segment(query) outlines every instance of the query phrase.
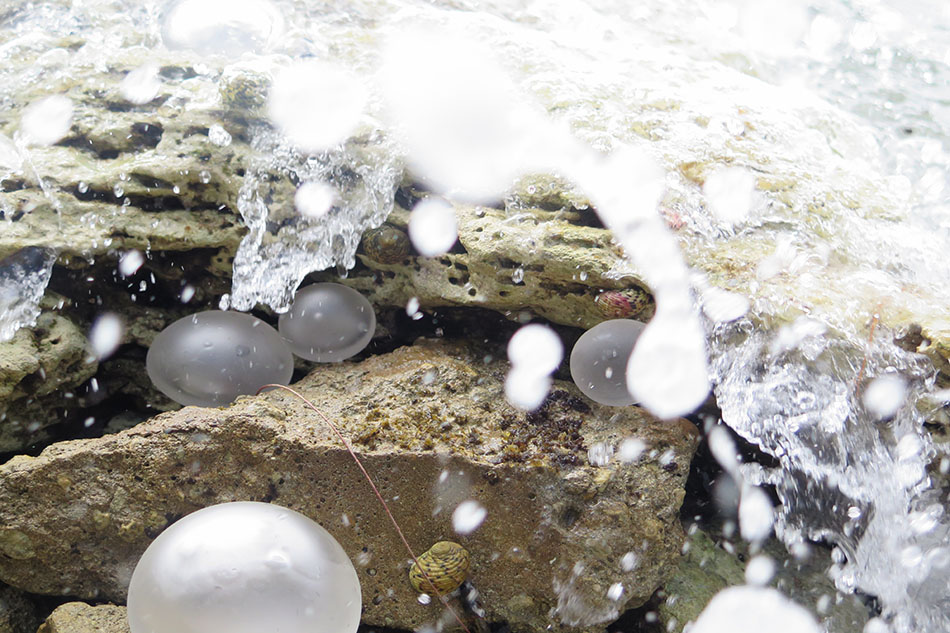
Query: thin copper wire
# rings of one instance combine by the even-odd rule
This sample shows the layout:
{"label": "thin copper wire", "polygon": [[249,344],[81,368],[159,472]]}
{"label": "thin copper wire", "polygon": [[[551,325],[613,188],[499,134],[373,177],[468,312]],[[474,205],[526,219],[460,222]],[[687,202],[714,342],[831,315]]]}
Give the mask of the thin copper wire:
{"label": "thin copper wire", "polygon": [[447,599],[441,594],[424,568],[419,562],[394,516],[375,484],[348,441],[328,417],[308,399],[295,390],[285,385],[273,384],[268,384],[261,387],[256,394],[260,394],[264,389],[275,388],[282,389],[289,392],[298,398],[319,415],[343,444],[369,484],[378,500],[381,504],[413,561],[420,570],[436,595],[466,633],[471,633],[456,611],[451,607]]}
{"label": "thin copper wire", "polygon": [[880,310],[882,305],[878,304],[877,309],[872,316],[869,334],[867,342],[867,346],[858,375],[855,381],[855,391],[857,392],[860,388],[860,384],[863,379],[865,370],[867,366],[870,348],[873,343],[873,338],[877,324],[880,318]]}

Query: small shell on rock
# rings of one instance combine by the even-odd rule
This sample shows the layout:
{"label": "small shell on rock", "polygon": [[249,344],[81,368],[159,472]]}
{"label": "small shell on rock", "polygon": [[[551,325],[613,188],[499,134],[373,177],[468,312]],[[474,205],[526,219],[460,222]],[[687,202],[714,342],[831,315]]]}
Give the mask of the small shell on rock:
{"label": "small shell on rock", "polygon": [[379,227],[368,231],[363,235],[362,244],[364,253],[372,260],[383,264],[397,264],[410,254],[410,243],[408,235],[403,231],[391,225],[384,224]]}
{"label": "small shell on rock", "polygon": [[609,319],[628,318],[639,314],[646,306],[648,302],[643,291],[632,289],[625,290],[606,290],[596,297],[595,302],[602,314]]}
{"label": "small shell on rock", "polygon": [[[439,594],[447,594],[458,588],[466,578],[470,565],[470,556],[467,550],[459,544],[448,541],[440,541],[435,544],[427,551],[418,557],[417,562],[412,564],[409,571],[410,582],[415,590],[421,593],[431,593],[433,584]],[[422,570],[427,574],[432,583],[428,582]]]}

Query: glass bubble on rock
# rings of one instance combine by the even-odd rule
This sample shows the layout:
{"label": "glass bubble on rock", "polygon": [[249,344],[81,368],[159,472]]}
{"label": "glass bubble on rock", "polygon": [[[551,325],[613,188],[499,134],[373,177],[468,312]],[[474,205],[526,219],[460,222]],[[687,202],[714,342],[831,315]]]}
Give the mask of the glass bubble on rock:
{"label": "glass bubble on rock", "polygon": [[316,283],[299,290],[290,309],[279,317],[278,327],[281,335],[298,357],[317,362],[331,362],[340,361],[355,355],[366,347],[375,332],[376,319],[372,304],[358,292],[340,284],[328,283]]}
{"label": "glass bubble on rock", "polygon": [[281,337],[271,326],[251,315],[236,312],[206,311],[179,319],[164,329],[154,340],[149,349],[146,360],[147,371],[153,383],[166,395],[180,404],[212,407],[227,405],[239,395],[252,395],[263,385],[272,383],[287,384],[292,376],[293,362],[291,351]]}
{"label": "glass bubble on rock", "polygon": [[361,613],[361,591],[355,568],[338,542],[323,527],[300,513],[276,505],[254,502],[233,502],[210,506],[188,515],[162,532],[145,551],[132,574],[128,595],[128,616],[131,633],[259,633],[266,630],[287,633],[355,633]]}
{"label": "glass bubble on rock", "polygon": [[571,375],[579,389],[587,396],[598,403],[610,406],[628,406],[637,402],[627,388],[626,368],[636,342],[645,326],[642,322],[625,319],[616,319],[600,323],[583,334],[575,344],[571,354],[570,363]]}

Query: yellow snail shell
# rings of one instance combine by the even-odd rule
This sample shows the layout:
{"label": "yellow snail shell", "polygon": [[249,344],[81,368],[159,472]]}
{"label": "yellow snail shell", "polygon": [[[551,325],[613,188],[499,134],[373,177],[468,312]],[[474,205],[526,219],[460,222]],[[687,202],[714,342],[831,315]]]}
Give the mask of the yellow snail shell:
{"label": "yellow snail shell", "polygon": [[[458,588],[466,578],[470,565],[470,556],[467,550],[459,544],[448,541],[439,541],[417,558],[418,563],[413,563],[409,571],[410,582],[415,590],[421,593],[431,593],[433,584],[439,594],[447,594]],[[431,586],[423,573],[423,569],[432,582]]]}

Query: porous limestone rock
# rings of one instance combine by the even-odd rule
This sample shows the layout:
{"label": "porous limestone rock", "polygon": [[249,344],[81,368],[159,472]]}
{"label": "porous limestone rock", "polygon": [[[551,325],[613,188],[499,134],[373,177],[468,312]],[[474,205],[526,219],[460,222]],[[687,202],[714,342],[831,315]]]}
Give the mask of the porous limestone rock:
{"label": "porous limestone rock", "polygon": [[[502,388],[507,365],[466,344],[421,340],[417,344],[360,362],[323,365],[295,385],[336,423],[353,444],[417,553],[448,538],[462,543],[472,555],[472,579],[489,622],[508,621],[515,631],[542,631],[550,625],[586,628],[600,626],[648,599],[675,567],[684,536],[677,517],[690,460],[697,443],[696,427],[684,420],[658,421],[636,407],[605,408],[585,400],[571,384],[557,380],[545,406],[533,413],[519,412],[506,403]],[[407,581],[408,556],[355,464],[319,416],[285,391],[241,399],[229,409],[186,408],[160,416],[113,436],[53,444],[37,457],[16,456],[0,469],[0,579],[29,591],[122,602],[137,558],[165,527],[190,512],[215,503],[237,500],[269,501],[303,512],[330,530],[355,562],[363,589],[364,623],[409,629],[438,620],[442,608],[422,605]],[[588,461],[588,449],[614,447],[627,436],[641,438],[649,448],[637,463]],[[471,534],[456,534],[451,526],[454,508],[469,498],[487,508],[487,519]],[[631,571],[622,570],[620,557],[633,551],[640,563]],[[619,600],[608,598],[608,588],[619,581],[625,588]]]}
{"label": "porous limestone rock", "polygon": [[39,628],[36,633],[129,633],[130,629],[127,620],[126,607],[107,604],[94,606],[81,602],[71,602],[58,606]]}
{"label": "porous limestone rock", "polygon": [[[410,256],[395,264],[385,264],[375,260],[363,250],[359,256],[364,266],[338,281],[359,290],[378,305],[403,306],[414,296],[424,309],[451,306],[479,307],[495,310],[515,319],[522,310],[563,325],[588,328],[610,318],[596,299],[606,290],[620,290],[630,293],[630,310],[624,316],[646,321],[652,316],[654,305],[650,294],[606,228],[584,225],[579,211],[547,211],[537,208],[524,208],[515,215],[501,209],[455,204],[460,247],[436,258]],[[387,225],[405,231],[409,213],[398,207],[388,218]],[[331,274],[314,275],[318,279],[335,279]]]}
{"label": "porous limestone rock", "polygon": [[54,311],[48,310],[41,313],[34,328],[19,330],[10,341],[0,342],[0,452],[18,450],[43,437],[42,429],[59,421],[55,410],[69,405],[77,395],[72,391],[97,373],[97,364],[90,354],[87,340],[83,332],[75,323]]}

